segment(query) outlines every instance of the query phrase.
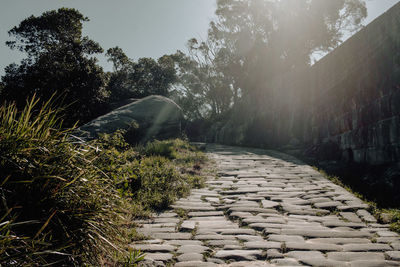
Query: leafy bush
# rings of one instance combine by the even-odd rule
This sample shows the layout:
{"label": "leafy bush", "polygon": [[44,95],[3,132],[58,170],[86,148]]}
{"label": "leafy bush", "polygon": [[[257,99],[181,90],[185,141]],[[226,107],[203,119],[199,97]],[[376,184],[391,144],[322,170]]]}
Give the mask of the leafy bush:
{"label": "leafy bush", "polygon": [[109,252],[118,248],[120,234],[115,226],[120,217],[120,209],[124,206],[123,199],[119,198],[110,179],[92,163],[97,156],[94,148],[73,144],[68,140],[71,129],[61,130],[62,122],[59,118],[60,109],[53,109],[48,101],[37,111],[38,99],[32,98],[23,111],[19,113],[14,104],[5,104],[0,109],[0,193],[3,200],[0,204],[0,265],[13,265],[17,266],[55,264],[80,265],[84,262],[96,265],[99,261],[99,255],[113,255]]}

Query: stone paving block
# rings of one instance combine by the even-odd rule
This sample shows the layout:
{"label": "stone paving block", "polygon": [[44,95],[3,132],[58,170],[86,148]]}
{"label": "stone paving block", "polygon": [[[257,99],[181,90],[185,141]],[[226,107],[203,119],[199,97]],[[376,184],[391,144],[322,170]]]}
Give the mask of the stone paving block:
{"label": "stone paving block", "polygon": [[177,257],[177,261],[181,262],[196,261],[203,261],[203,255],[199,253],[184,253],[186,254],[182,254]]}
{"label": "stone paving block", "polygon": [[222,216],[224,215],[222,211],[207,211],[209,212],[205,211],[207,212],[189,212],[188,215],[190,217],[201,217],[218,216]]}
{"label": "stone paving block", "polygon": [[213,257],[209,257],[208,259],[207,257],[207,262],[216,263],[214,264],[219,264],[219,266],[226,263],[225,262],[225,261],[221,259],[218,259]]}
{"label": "stone paving block", "polygon": [[197,222],[212,222],[227,223],[232,224],[232,222],[226,219],[225,216],[210,216],[204,217],[204,216],[202,217],[192,217],[188,220],[190,221]]}
{"label": "stone paving block", "polygon": [[197,240],[235,240],[235,236],[231,235],[227,235],[213,234],[205,234],[203,235],[195,235],[194,239]]}
{"label": "stone paving block", "polygon": [[331,220],[333,221],[328,221],[322,222],[322,226],[323,225],[327,227],[348,227],[357,229],[362,228],[367,226],[363,223],[359,223],[347,222],[336,220]]}
{"label": "stone paving block", "polygon": [[386,224],[374,223],[369,223],[368,225],[369,227],[380,228],[384,228],[388,229],[390,228],[390,224]]}
{"label": "stone paving block", "polygon": [[208,245],[213,246],[218,246],[235,245],[240,245],[240,243],[236,240],[208,240],[206,241]]}
{"label": "stone paving block", "polygon": [[280,230],[283,226],[282,224],[266,223],[252,223],[248,225],[248,226],[256,230],[261,231],[265,229],[275,228]]}
{"label": "stone paving block", "polygon": [[365,209],[369,208],[369,205],[367,204],[359,204],[357,205],[343,205],[337,206],[338,211],[339,210],[346,211],[352,210]]}
{"label": "stone paving block", "polygon": [[261,201],[264,208],[271,208],[281,205],[278,202],[266,200],[263,200]]}
{"label": "stone paving block", "polygon": [[340,231],[312,230],[290,229],[282,229],[281,233],[285,235],[298,235],[306,237],[322,237],[320,238],[327,237],[338,238],[342,237],[344,238],[369,237],[373,236],[370,233],[361,231]]}
{"label": "stone paving block", "polygon": [[325,202],[322,202],[313,204],[316,206],[314,207],[321,208],[335,208],[342,205],[342,203],[337,201],[329,201]]}
{"label": "stone paving block", "polygon": [[172,260],[173,256],[172,254],[168,253],[146,253],[145,258],[146,259],[148,259],[156,261],[167,261]]}
{"label": "stone paving block", "polygon": [[350,222],[354,222],[357,223],[362,222],[360,218],[353,212],[340,212],[340,215],[346,220]]}
{"label": "stone paving block", "polygon": [[[302,197],[307,200],[314,204],[319,203],[329,202],[333,201],[329,198],[325,197],[315,197],[310,194],[310,191],[308,195],[309,196]],[[319,188],[315,186],[311,186],[308,188],[314,188],[318,189]],[[303,190],[308,190],[306,186]],[[321,192],[321,190],[316,191],[319,192]],[[341,202],[337,202],[340,203],[341,205]]]}
{"label": "stone paving block", "polygon": [[145,252],[173,252],[176,248],[175,246],[169,245],[148,244],[147,244],[133,244],[129,246],[137,250],[139,250]]}
{"label": "stone paving block", "polygon": [[180,231],[187,232],[189,232],[195,229],[196,227],[196,222],[192,221],[190,221],[186,220],[185,222],[184,220],[180,227]]}
{"label": "stone paving block", "polygon": [[293,205],[309,205],[312,203],[308,200],[306,200],[299,198],[282,198],[280,199],[283,203],[287,203]]}
{"label": "stone paving block", "polygon": [[229,218],[232,219],[243,219],[248,217],[252,217],[253,215],[249,212],[233,212],[229,214]]}
{"label": "stone paving block", "polygon": [[390,244],[393,249],[395,250],[399,250],[400,252],[400,239],[399,242],[393,242]]}
{"label": "stone paving block", "polygon": [[154,233],[175,233],[176,231],[175,227],[173,228],[169,227],[153,228],[149,227],[147,228],[137,228],[137,232],[144,235],[148,235],[150,236]]}
{"label": "stone paving block", "polygon": [[220,203],[220,199],[216,197],[206,197],[205,200],[211,203]]}
{"label": "stone paving block", "polygon": [[217,232],[223,235],[256,235],[256,231],[252,229],[249,229],[240,228],[236,229],[217,229]]}
{"label": "stone paving block", "polygon": [[193,245],[197,245],[201,246],[203,243],[201,241],[197,240],[166,240],[165,243],[166,244],[177,246]]}
{"label": "stone paving block", "polygon": [[248,241],[250,242],[246,242],[242,245],[247,249],[264,249],[262,250],[271,249],[281,249],[281,242],[267,241]]}
{"label": "stone paving block", "polygon": [[211,262],[193,261],[187,261],[183,262],[179,262],[174,265],[174,266],[179,267],[212,267],[217,266],[217,264]]}
{"label": "stone paving block", "polygon": [[388,259],[393,260],[400,261],[400,251],[388,251],[384,253],[386,254]]}
{"label": "stone paving block", "polygon": [[313,209],[295,208],[284,208],[284,210],[288,212],[290,214],[307,215],[327,214],[330,212],[327,210],[319,210]]}
{"label": "stone paving block", "polygon": [[342,251],[342,247],[338,245],[334,244],[321,243],[301,242],[286,242],[286,249],[291,250],[304,250],[323,251]]}
{"label": "stone paving block", "polygon": [[300,259],[300,262],[311,266],[315,266],[334,267],[349,267],[349,263],[331,260],[330,260],[323,258],[315,258],[311,257],[309,258],[304,258]]}
{"label": "stone paving block", "polygon": [[136,242],[138,243],[134,243],[131,245],[136,244],[161,244],[165,241],[161,239],[145,239],[147,240],[141,240]]}
{"label": "stone paving block", "polygon": [[269,223],[281,224],[285,224],[287,223],[287,219],[286,221],[283,217],[276,217],[272,216],[265,219],[267,220],[264,222]]}
{"label": "stone paving block", "polygon": [[284,258],[282,259],[273,259],[270,261],[271,263],[276,265],[277,266],[305,266],[298,261],[298,260],[291,258]]}
{"label": "stone paving block", "polygon": [[250,242],[261,241],[265,240],[262,238],[264,237],[262,237],[258,235],[237,235],[236,237],[238,240]]}
{"label": "stone paving block", "polygon": [[226,250],[239,250],[244,248],[240,245],[226,245],[221,249]]}
{"label": "stone paving block", "polygon": [[150,224],[143,224],[142,223],[141,228],[137,228],[139,229],[156,228],[175,228],[177,224],[178,223],[154,223]]}
{"label": "stone paving block", "polygon": [[311,238],[313,239],[309,239],[308,242],[320,243],[337,244],[350,244],[354,243],[361,244],[370,244],[371,242],[369,239],[365,238]]}
{"label": "stone paving block", "polygon": [[384,253],[370,252],[328,252],[327,254],[327,258],[332,260],[343,261],[369,260],[372,261],[375,260],[385,260],[385,258]]}
{"label": "stone paving block", "polygon": [[277,228],[267,228],[262,231],[263,235],[268,236],[266,235],[275,234],[281,234],[281,229]]}
{"label": "stone paving block", "polygon": [[347,244],[343,245],[343,251],[386,251],[391,250],[391,248],[388,244],[384,244],[372,243],[370,244]]}
{"label": "stone paving block", "polygon": [[208,250],[209,250],[209,248],[205,246],[201,245],[181,245],[177,251],[178,254],[197,253],[203,253]]}
{"label": "stone paving block", "polygon": [[356,212],[358,216],[360,216],[364,221],[369,222],[376,223],[377,221],[369,212],[363,209],[361,209]]}
{"label": "stone paving block", "polygon": [[225,265],[222,266],[226,267],[270,267],[275,266],[263,261],[256,261],[246,262],[240,261],[242,262],[233,262],[229,264]]}
{"label": "stone paving block", "polygon": [[259,216],[257,215],[258,216],[254,216],[243,219],[242,222],[244,225],[248,225],[258,223],[268,223],[268,220],[264,217]]}
{"label": "stone paving block", "polygon": [[391,231],[378,231],[377,234],[381,237],[399,237],[399,234],[396,233]]}
{"label": "stone paving block", "polygon": [[270,259],[282,258],[285,256],[277,249],[268,249],[267,252],[267,258]]}
{"label": "stone paving block", "polygon": [[398,242],[400,242],[400,238],[396,237],[376,237],[376,242],[379,243],[387,243],[392,244]]}
{"label": "stone paving block", "polygon": [[324,255],[321,252],[317,251],[292,251],[288,252],[283,255],[290,258],[294,258],[298,260],[310,258],[316,258],[325,259]]}
{"label": "stone paving block", "polygon": [[379,267],[396,266],[400,266],[398,262],[383,260],[356,260],[358,261],[354,261],[350,262],[350,267]]}
{"label": "stone paving block", "polygon": [[214,211],[217,210],[213,207],[209,207],[202,205],[188,206],[190,205],[171,205],[172,208],[178,209],[182,209],[192,211]]}
{"label": "stone paving block", "polygon": [[154,233],[152,236],[156,238],[167,240],[187,240],[191,239],[192,235],[189,233]]}
{"label": "stone paving block", "polygon": [[250,261],[258,259],[262,257],[262,250],[218,250],[214,256],[214,257],[226,260],[232,259],[237,261],[240,260]]}
{"label": "stone paving block", "polygon": [[227,220],[222,220],[220,221],[197,221],[198,228],[201,229],[219,229],[224,227],[229,228],[236,228],[237,226],[237,225]]}
{"label": "stone paving block", "polygon": [[333,197],[334,200],[341,201],[348,201],[357,200],[357,198],[349,193],[347,192],[345,192],[345,193],[335,197]]}
{"label": "stone paving block", "polygon": [[166,218],[177,217],[178,215],[174,212],[170,211],[172,212],[167,212],[169,211],[162,213],[157,215],[156,217],[162,218]]}
{"label": "stone paving block", "polygon": [[157,217],[159,218],[154,218],[153,221],[155,223],[178,223],[179,221],[179,219],[178,218],[164,217]]}
{"label": "stone paving block", "polygon": [[212,229],[206,228],[197,228],[196,233],[196,235],[216,235],[220,233],[216,231],[219,229],[216,228]]}
{"label": "stone paving block", "polygon": [[288,242],[305,242],[304,238],[300,236],[282,235],[281,235],[272,234],[268,236],[268,240],[271,241]]}
{"label": "stone paving block", "polygon": [[263,213],[267,213],[278,214],[278,211],[273,209],[259,208],[253,207],[249,208],[243,207],[232,207],[228,209],[228,213],[237,212],[250,212],[250,213],[254,212]]}

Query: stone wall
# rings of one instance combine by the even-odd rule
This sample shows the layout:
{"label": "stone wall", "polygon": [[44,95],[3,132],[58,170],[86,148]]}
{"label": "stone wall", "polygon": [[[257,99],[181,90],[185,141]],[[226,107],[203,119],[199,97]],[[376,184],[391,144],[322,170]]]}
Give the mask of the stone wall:
{"label": "stone wall", "polygon": [[329,142],[337,144],[342,153],[342,159],[377,164],[399,161],[400,157],[400,3],[399,3],[314,65],[307,76],[303,76],[307,88],[302,88],[303,92],[310,96],[309,103],[305,102],[303,105],[308,107],[306,116],[300,123],[309,125],[303,135],[303,141],[317,145]]}

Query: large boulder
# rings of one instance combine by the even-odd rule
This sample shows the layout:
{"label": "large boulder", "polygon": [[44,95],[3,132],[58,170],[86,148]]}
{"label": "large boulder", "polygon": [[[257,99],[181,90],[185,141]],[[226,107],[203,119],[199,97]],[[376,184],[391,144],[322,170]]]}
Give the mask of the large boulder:
{"label": "large boulder", "polygon": [[178,137],[181,132],[181,124],[183,120],[183,114],[181,108],[172,100],[163,96],[153,95],[144,98],[132,103],[123,106],[95,119],[79,128],[76,133],[79,136],[88,139],[97,138],[100,133],[112,133],[120,129],[128,129],[136,122],[139,126],[140,136],[138,141],[144,142],[155,138],[160,139]]}

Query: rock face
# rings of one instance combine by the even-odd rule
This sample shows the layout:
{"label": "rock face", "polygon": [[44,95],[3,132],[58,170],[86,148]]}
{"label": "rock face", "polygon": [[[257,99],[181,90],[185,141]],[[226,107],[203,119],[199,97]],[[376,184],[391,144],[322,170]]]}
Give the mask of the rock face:
{"label": "rock face", "polygon": [[119,129],[127,129],[135,122],[139,125],[139,129],[141,133],[140,141],[146,141],[155,138],[162,139],[176,137],[180,135],[181,129],[181,124],[183,120],[183,114],[181,108],[174,102],[166,97],[154,95],[155,96],[149,96],[130,104],[125,105],[97,118],[86,124],[78,128],[77,135],[90,139],[98,137],[99,134],[104,133],[112,133]]}

